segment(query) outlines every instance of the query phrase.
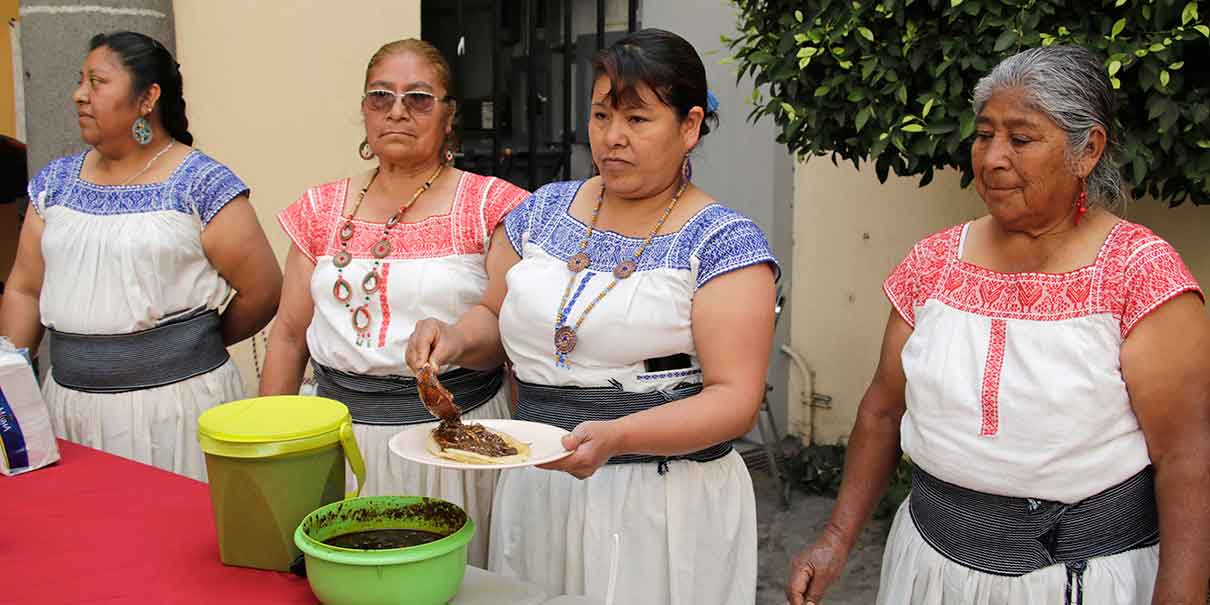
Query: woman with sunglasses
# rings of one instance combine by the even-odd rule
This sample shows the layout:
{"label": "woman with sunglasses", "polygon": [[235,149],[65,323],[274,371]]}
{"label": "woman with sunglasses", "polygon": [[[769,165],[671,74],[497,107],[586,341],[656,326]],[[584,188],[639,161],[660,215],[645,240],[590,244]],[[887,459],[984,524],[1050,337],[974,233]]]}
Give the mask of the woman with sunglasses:
{"label": "woman with sunglasses", "polygon": [[[404,364],[404,350],[416,322],[432,315],[452,322],[479,301],[488,280],[484,260],[488,242],[507,213],[529,196],[527,192],[501,180],[460,171],[452,166],[451,136],[455,112],[450,67],[437,49],[422,40],[408,39],[386,44],[373,55],[367,68],[362,108],[366,136],[359,149],[361,157],[378,165],[363,174],[310,188],[278,217],[293,244],[288,254],[280,309],[272,329],[260,390],[264,395],[297,393],[309,359],[321,395],[341,401],[350,407],[357,439],[366,461],[367,473],[364,495],[407,494],[442,498],[464,507],[480,527],[471,545],[470,562],[484,567],[496,472],[443,470],[410,463],[390,453],[387,441],[404,426],[428,423],[433,419],[418,398],[414,376]],[[510,412],[500,364],[469,361],[440,375],[468,418],[506,418]]]}

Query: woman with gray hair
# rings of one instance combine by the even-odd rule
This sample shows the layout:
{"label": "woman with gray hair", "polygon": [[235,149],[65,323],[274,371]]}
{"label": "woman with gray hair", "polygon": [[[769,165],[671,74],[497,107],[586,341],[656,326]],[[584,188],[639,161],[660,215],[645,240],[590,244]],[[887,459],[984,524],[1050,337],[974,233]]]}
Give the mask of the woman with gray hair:
{"label": "woman with gray hair", "polygon": [[1174,249],[1146,228],[1117,218],[1108,210],[1124,198],[1115,156],[1114,94],[1099,59],[1081,47],[1059,46],[1028,50],[1003,61],[975,87],[976,134],[971,153],[977,191],[988,207],[988,215],[921,240],[883,286],[892,306],[877,372],[863,399],[851,439],[839,499],[821,536],[794,559],[787,592],[791,604],[822,603],[903,452],[913,461],[913,490],[895,518],[884,556],[878,604],[957,605],[1204,603],[1210,574],[1210,356],[1210,325],[1203,312],[1203,293]]}

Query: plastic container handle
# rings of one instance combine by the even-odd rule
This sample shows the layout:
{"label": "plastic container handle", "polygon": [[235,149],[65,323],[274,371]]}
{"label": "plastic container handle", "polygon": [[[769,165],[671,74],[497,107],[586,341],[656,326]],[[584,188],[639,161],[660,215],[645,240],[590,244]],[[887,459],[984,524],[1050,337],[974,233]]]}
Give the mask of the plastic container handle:
{"label": "plastic container handle", "polygon": [[346,494],[346,499],[353,498],[359,496],[364,484],[365,476],[365,469],[364,462],[354,435],[351,422],[346,422],[341,425],[339,435],[346,457],[357,479],[357,488],[356,492]]}

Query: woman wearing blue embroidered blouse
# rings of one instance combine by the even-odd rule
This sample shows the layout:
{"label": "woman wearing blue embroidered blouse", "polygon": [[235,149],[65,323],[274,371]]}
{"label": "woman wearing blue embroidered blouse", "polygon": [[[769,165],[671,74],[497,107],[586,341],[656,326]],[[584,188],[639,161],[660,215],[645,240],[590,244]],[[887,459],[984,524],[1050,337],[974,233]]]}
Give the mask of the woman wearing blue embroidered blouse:
{"label": "woman wearing blue embroidered blouse", "polygon": [[[508,354],[519,380],[518,419],[546,422],[573,431],[563,442],[573,455],[547,467],[562,474],[529,468],[503,472],[496,492],[489,568],[536,583],[550,592],[605,596],[612,560],[617,562],[615,603],[750,604],[755,598],[757,536],[753,490],[747,470],[729,441],[751,429],[759,407],[772,337],[776,262],[759,227],[690,183],[687,157],[716,118],[700,57],[688,42],[664,30],[642,30],[596,55],[589,134],[599,178],[544,186],[507,217],[488,258],[489,282],[483,301],[452,326],[431,320],[416,326],[406,358],[414,369],[428,363],[490,368]],[[620,553],[611,558],[615,534],[620,538]]]}
{"label": "woman wearing blue embroidered blouse", "polygon": [[191,147],[180,72],[169,51],[142,33],[119,32],[93,37],[73,96],[82,137],[91,150],[49,162],[28,184],[33,212],[26,219],[0,317],[0,332],[20,346],[36,348],[45,328],[50,330],[51,377],[43,387],[57,436],[195,478],[205,478],[204,461],[196,440],[196,419],[206,408],[245,396],[241,378],[225,348],[256,333],[271,319],[276,308],[282,276],[248,199],[248,188],[231,170]]}

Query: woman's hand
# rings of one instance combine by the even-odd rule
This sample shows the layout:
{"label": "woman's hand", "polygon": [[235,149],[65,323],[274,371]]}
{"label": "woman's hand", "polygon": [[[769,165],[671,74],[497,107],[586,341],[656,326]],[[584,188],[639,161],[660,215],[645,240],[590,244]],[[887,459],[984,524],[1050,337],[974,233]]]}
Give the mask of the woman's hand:
{"label": "woman's hand", "polygon": [[621,432],[619,424],[615,421],[587,421],[580,424],[570,433],[562,438],[562,444],[565,449],[573,452],[570,456],[548,464],[540,465],[541,469],[564,471],[579,479],[585,479],[591,476],[612,457],[620,453]]}
{"label": "woman's hand", "polygon": [[461,358],[465,349],[465,340],[459,331],[449,324],[432,318],[419,321],[408,341],[405,353],[405,361],[414,374],[418,373],[422,366],[427,364],[439,369],[454,360]]}
{"label": "woman's hand", "polygon": [[792,561],[789,582],[786,592],[788,605],[820,605],[828,588],[840,577],[849,555],[849,550],[844,541],[838,528],[829,523],[815,542],[803,549]]}

